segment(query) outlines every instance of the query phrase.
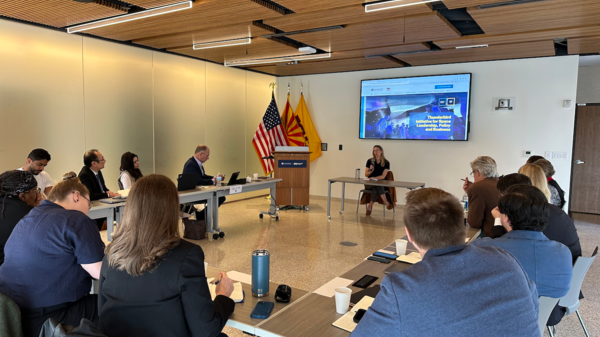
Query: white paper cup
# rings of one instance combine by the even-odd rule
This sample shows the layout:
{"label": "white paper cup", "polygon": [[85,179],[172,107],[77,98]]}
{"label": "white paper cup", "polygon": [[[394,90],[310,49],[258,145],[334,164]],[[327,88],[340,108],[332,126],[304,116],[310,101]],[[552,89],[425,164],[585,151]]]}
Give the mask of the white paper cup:
{"label": "white paper cup", "polygon": [[395,240],[396,246],[396,253],[398,256],[402,255],[406,255],[406,251],[408,242],[407,240],[400,239],[396,239],[398,240]]}
{"label": "white paper cup", "polygon": [[206,262],[204,262],[205,276],[207,275],[207,271],[208,263]]}
{"label": "white paper cup", "polygon": [[340,314],[345,314],[348,310],[349,307],[352,290],[346,287],[335,288],[335,290],[336,312]]}
{"label": "white paper cup", "polygon": [[258,174],[256,173],[253,174],[253,179],[256,180],[258,180]]}

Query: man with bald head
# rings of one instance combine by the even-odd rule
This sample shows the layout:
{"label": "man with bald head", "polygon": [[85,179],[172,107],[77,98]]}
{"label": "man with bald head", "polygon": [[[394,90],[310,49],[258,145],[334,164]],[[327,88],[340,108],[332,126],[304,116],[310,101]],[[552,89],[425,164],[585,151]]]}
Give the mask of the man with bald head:
{"label": "man with bald head", "polygon": [[[202,144],[197,146],[194,155],[185,162],[182,174],[183,173],[197,173],[197,181],[196,185],[201,186],[207,186],[216,185],[216,177],[207,174],[205,170],[204,163],[209,159],[210,153],[210,149],[205,145]],[[205,220],[205,212],[204,210],[201,212],[196,212],[196,219]],[[225,202],[226,198],[224,197],[219,197],[219,207]],[[224,176],[220,175],[221,179]]]}

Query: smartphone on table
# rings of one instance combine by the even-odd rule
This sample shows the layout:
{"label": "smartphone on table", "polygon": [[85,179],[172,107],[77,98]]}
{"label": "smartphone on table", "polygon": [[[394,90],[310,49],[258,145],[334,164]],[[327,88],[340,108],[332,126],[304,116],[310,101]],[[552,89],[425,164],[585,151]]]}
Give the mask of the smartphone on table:
{"label": "smartphone on table", "polygon": [[271,302],[259,301],[256,305],[251,314],[251,318],[261,319],[265,319],[268,318],[271,312],[274,307],[274,302]]}

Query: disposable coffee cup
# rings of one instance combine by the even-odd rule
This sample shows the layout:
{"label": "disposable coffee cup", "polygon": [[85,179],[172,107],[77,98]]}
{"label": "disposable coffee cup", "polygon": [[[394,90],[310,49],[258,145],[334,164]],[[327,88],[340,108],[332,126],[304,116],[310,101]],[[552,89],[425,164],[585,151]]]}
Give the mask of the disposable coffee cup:
{"label": "disposable coffee cup", "polygon": [[253,174],[253,179],[256,180],[258,180],[258,174],[256,173]]}
{"label": "disposable coffee cup", "polygon": [[398,256],[402,255],[406,255],[406,251],[408,242],[407,240],[400,239],[396,239],[398,240],[395,240],[396,246],[396,253]]}
{"label": "disposable coffee cup", "polygon": [[339,314],[345,314],[348,310],[350,304],[350,300],[352,292],[352,290],[346,287],[335,288],[335,290],[336,312]]}
{"label": "disposable coffee cup", "polygon": [[204,262],[205,276],[207,275],[207,271],[208,263],[206,262]]}

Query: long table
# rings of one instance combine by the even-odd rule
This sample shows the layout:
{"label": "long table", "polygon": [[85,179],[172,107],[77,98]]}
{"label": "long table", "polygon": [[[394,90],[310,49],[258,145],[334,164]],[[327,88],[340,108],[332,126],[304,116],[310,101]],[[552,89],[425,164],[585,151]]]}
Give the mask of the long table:
{"label": "long table", "polygon": [[356,184],[369,185],[376,186],[400,188],[405,188],[411,190],[425,186],[425,183],[417,182],[392,181],[386,180],[370,181],[366,181],[361,178],[345,177],[340,177],[338,178],[333,178],[328,180],[328,190],[327,213],[328,219],[331,219],[330,211],[331,197],[331,188],[332,184],[338,182],[342,183],[341,209],[339,213],[342,214],[344,210],[345,192],[345,183]]}
{"label": "long table", "polygon": [[[344,330],[335,327],[331,324],[344,315],[336,312],[335,297],[330,298],[314,293],[310,293],[285,311],[274,317],[270,318],[257,327],[256,336],[267,337],[300,336],[307,337],[348,337],[350,333]],[[378,276],[378,278],[371,286],[381,284],[385,275],[384,271],[394,263],[402,265],[406,268],[410,267],[410,264],[397,261],[387,264],[365,260],[339,277],[355,281],[366,275]],[[466,238],[471,241],[479,236],[481,229],[467,227]],[[395,241],[383,249],[395,251]],[[353,293],[364,290],[350,285],[348,286]],[[410,241],[407,250],[415,250]]]}
{"label": "long table", "polygon": [[[197,186],[195,190],[178,191],[180,203],[190,203],[203,201],[207,201],[207,212],[206,216],[207,226],[207,231],[212,234],[217,232],[221,232],[218,221],[218,198],[222,196],[226,196],[234,194],[250,192],[265,189],[270,189],[272,203],[271,207],[274,207],[276,192],[276,183],[282,181],[282,179],[274,179],[270,178],[265,180],[255,181],[242,185],[223,186],[219,187],[215,186]],[[124,212],[125,202],[111,204],[107,204],[100,201],[92,201],[93,206],[87,214],[92,219],[107,218],[107,240],[111,242],[114,229],[114,220],[120,223]],[[234,187],[242,187],[238,193]]]}

